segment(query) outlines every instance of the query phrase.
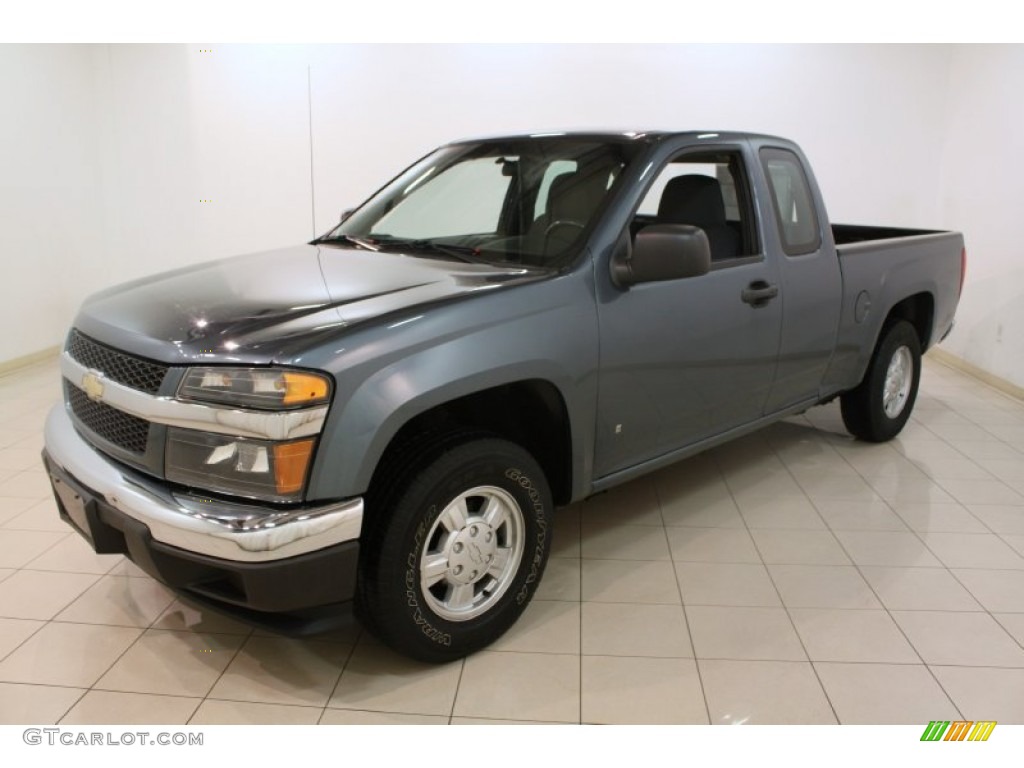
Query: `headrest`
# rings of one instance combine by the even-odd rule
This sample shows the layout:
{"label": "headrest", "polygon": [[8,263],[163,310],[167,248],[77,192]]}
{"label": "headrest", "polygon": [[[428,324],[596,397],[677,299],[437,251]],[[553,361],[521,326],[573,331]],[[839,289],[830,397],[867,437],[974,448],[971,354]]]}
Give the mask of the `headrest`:
{"label": "headrest", "polygon": [[660,200],[657,219],[661,223],[689,224],[703,228],[724,226],[726,222],[725,209],[720,184],[715,178],[702,175],[684,175],[673,178],[667,183]]}
{"label": "headrest", "polygon": [[602,167],[586,168],[560,175],[552,182],[549,193],[550,203],[548,207],[550,220],[573,220],[584,224],[588,222],[598,207],[608,187],[610,168]]}

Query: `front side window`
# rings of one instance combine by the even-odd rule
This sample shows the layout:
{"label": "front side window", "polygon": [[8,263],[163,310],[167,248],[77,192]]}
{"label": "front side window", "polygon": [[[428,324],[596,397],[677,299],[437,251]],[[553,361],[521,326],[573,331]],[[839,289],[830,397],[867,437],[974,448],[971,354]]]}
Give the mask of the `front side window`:
{"label": "front side window", "polygon": [[717,266],[726,266],[730,262],[759,254],[757,233],[742,154],[738,151],[687,151],[675,157],[658,173],[640,204],[632,226],[634,233],[649,224],[685,224],[701,228],[708,238],[712,261]]}
{"label": "front side window", "polygon": [[821,237],[813,200],[801,163],[795,154],[787,150],[772,148],[761,149],[761,157],[770,190],[784,252],[792,256],[816,252],[820,246]]}
{"label": "front side window", "polygon": [[567,137],[555,137],[487,142],[449,146],[432,153],[394,180],[319,242],[344,241],[382,250],[398,249],[416,256],[519,263],[534,266],[559,266],[571,260],[615,189],[615,183],[638,148],[625,141],[588,141]]}

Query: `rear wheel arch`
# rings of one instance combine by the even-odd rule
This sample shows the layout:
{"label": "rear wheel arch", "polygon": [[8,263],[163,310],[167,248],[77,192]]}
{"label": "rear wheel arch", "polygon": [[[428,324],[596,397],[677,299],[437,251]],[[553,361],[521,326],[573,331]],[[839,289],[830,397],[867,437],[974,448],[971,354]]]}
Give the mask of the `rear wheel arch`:
{"label": "rear wheel arch", "polygon": [[934,318],[934,310],[935,304],[934,297],[930,292],[924,291],[908,297],[895,304],[889,311],[879,331],[876,345],[880,343],[885,334],[892,325],[901,320],[907,321],[916,331],[922,353],[931,346]]}

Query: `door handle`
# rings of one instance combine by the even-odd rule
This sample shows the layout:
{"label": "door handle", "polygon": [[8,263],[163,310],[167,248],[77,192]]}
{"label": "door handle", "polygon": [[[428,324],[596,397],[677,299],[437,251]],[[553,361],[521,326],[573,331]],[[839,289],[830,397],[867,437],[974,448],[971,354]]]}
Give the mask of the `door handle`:
{"label": "door handle", "polygon": [[779,290],[777,285],[771,284],[763,280],[758,280],[751,283],[741,291],[741,300],[755,308],[764,306],[771,300],[778,296]]}

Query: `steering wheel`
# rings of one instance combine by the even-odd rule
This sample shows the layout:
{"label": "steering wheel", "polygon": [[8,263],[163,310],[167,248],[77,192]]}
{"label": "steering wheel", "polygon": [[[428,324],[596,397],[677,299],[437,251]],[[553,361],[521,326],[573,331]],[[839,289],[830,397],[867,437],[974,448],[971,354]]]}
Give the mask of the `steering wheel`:
{"label": "steering wheel", "polygon": [[544,233],[544,251],[548,252],[548,244],[551,237],[552,233],[561,228],[571,227],[581,231],[585,228],[585,224],[576,220],[563,219],[554,221],[545,228]]}
{"label": "steering wheel", "polygon": [[550,237],[552,232],[561,227],[572,227],[581,230],[585,228],[586,224],[575,220],[564,219],[554,221],[545,228],[544,235],[545,241]]}

